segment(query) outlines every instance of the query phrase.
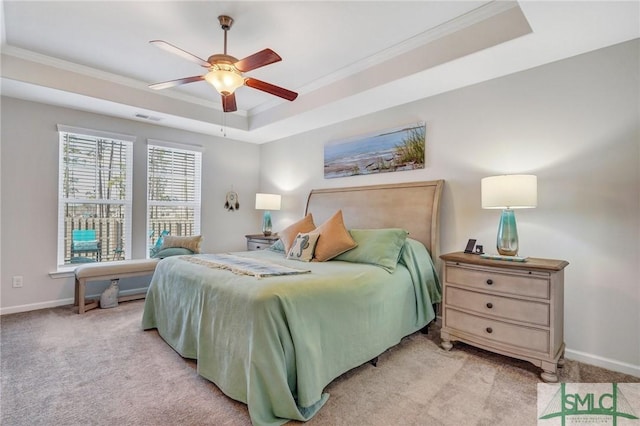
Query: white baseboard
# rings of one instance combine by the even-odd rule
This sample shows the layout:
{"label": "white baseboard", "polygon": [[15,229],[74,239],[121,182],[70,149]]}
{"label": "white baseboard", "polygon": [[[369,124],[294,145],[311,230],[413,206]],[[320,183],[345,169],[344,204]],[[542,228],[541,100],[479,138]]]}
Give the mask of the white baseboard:
{"label": "white baseboard", "polygon": [[0,315],[10,314],[37,310],[73,304],[74,300],[72,297],[67,299],[62,299],[44,302],[22,305],[0,308]]}
{"label": "white baseboard", "polygon": [[[61,299],[49,301],[30,304],[14,306],[10,307],[0,308],[0,315],[10,314],[37,310],[56,307],[60,306],[71,305],[75,302],[73,298],[67,298],[65,299]],[[147,287],[133,289],[123,290],[119,292],[119,295],[123,296],[145,292],[147,292]],[[92,295],[88,295],[87,298],[99,298],[101,294],[94,294]]]}
{"label": "white baseboard", "polygon": [[640,366],[626,363],[575,350],[565,349],[565,356],[566,358],[614,371],[640,377]]}

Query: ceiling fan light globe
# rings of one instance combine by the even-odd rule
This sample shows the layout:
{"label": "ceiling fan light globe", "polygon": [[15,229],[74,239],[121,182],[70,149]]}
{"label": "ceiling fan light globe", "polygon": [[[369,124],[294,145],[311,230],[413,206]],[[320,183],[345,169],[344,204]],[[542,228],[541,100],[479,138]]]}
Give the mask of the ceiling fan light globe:
{"label": "ceiling fan light globe", "polygon": [[244,86],[244,79],[238,72],[231,69],[225,69],[220,68],[216,69],[213,69],[205,75],[205,80],[210,84],[222,95],[226,96],[233,93],[239,87]]}

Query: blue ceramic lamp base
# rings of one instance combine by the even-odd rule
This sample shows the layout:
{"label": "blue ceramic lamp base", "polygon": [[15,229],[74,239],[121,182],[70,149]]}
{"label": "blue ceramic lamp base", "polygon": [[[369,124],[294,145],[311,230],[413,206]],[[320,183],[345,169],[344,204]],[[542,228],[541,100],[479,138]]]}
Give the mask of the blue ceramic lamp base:
{"label": "blue ceramic lamp base", "polygon": [[517,256],[519,247],[518,244],[518,237],[514,210],[510,209],[503,209],[500,219],[497,237],[497,250],[499,254],[507,256]]}
{"label": "blue ceramic lamp base", "polygon": [[265,210],[263,216],[263,221],[262,230],[264,235],[269,237],[272,233],[272,223],[270,211]]}

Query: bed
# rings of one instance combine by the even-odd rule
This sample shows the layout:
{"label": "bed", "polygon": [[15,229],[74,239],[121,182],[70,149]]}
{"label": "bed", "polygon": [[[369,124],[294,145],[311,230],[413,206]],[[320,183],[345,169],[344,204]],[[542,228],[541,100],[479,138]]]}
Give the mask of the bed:
{"label": "bed", "polygon": [[331,381],[345,372],[373,359],[406,336],[420,330],[436,317],[432,304],[441,301],[436,270],[431,259],[437,259],[439,201],[444,181],[437,181],[314,190],[309,194],[305,214],[310,212],[318,225],[341,209],[347,229],[375,229],[402,228],[408,231],[396,268],[390,271],[377,265],[338,260],[322,262],[302,262],[287,259],[282,252],[271,250],[231,253],[230,257],[245,259],[249,262],[265,262],[300,271],[292,275],[257,277],[211,267],[212,255],[170,257],[159,261],[148,291],[142,321],[143,330],[157,329],[160,336],[183,357],[197,359],[198,373],[216,384],[227,396],[247,404],[252,423],[256,425],[277,425],[292,420],[308,421],[322,406],[329,396],[322,391]]}

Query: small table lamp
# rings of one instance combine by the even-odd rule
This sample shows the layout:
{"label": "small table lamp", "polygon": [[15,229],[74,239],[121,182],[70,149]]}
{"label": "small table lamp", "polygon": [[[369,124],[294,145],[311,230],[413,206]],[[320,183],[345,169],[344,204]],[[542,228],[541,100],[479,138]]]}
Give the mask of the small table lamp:
{"label": "small table lamp", "polygon": [[255,208],[258,210],[264,210],[263,219],[262,231],[265,236],[271,235],[272,231],[272,224],[270,210],[280,210],[281,206],[281,195],[275,194],[257,193],[256,196]]}
{"label": "small table lamp", "polygon": [[481,183],[481,191],[482,209],[503,209],[500,220],[497,237],[497,249],[499,254],[507,256],[518,256],[518,238],[514,209],[523,208],[533,208],[537,206],[537,177],[533,175],[504,175],[482,178]]}

